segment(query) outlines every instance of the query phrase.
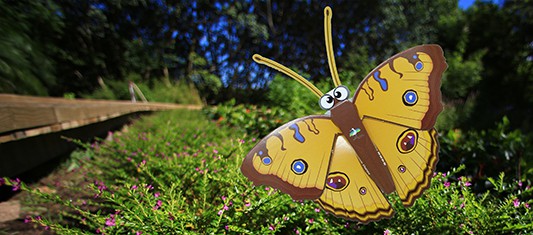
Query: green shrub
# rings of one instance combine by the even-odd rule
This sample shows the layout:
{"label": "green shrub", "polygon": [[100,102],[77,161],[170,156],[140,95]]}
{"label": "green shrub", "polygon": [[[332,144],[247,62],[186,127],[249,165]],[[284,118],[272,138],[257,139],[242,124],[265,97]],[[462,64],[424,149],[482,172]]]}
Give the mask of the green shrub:
{"label": "green shrub", "polygon": [[439,173],[433,178],[431,187],[409,208],[403,208],[396,195],[388,195],[397,213],[392,219],[363,225],[337,218],[318,209],[318,205],[310,201],[293,201],[289,196],[269,187],[261,186],[255,187],[240,173],[240,165],[244,156],[258,140],[246,134],[243,129],[226,127],[206,120],[200,112],[182,111],[171,111],[151,116],[137,123],[127,132],[114,134],[110,141],[92,144],[84,144],[87,150],[78,153],[72,161],[70,169],[80,166],[79,172],[88,172],[85,183],[79,188],[74,185],[71,190],[86,192],[86,198],[62,198],[57,195],[42,193],[13,179],[4,179],[5,183],[28,191],[35,197],[63,206],[62,214],[56,216],[28,217],[29,220],[63,234],[80,233],[174,234],[178,233],[227,234],[317,234],[396,233],[432,234],[443,233],[447,234],[474,233],[478,234],[531,233],[533,229],[533,221],[530,205],[533,201],[531,187],[516,183],[506,184],[502,177],[492,181],[495,191],[478,194],[471,192],[470,177],[458,176],[464,166],[452,172]]}
{"label": "green shrub", "polygon": [[[149,102],[162,102],[169,103],[192,104],[201,104],[202,102],[198,92],[194,85],[186,83],[182,80],[175,82],[173,82],[163,79],[152,81],[150,85],[148,82],[141,82],[140,76],[132,74],[124,81],[112,80],[106,81],[105,86],[97,89],[92,94],[81,95],[85,98],[116,100],[131,100],[131,95],[129,89],[129,81],[133,81],[144,95]],[[136,96],[138,101],[142,101],[138,93]]]}

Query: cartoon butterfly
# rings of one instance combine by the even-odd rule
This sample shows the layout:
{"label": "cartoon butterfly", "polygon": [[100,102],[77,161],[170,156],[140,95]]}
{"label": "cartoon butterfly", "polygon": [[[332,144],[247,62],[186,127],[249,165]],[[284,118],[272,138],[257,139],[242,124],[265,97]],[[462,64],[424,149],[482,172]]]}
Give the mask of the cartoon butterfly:
{"label": "cartoon butterfly", "polygon": [[413,47],[390,58],[369,73],[359,86],[353,98],[349,98],[349,89],[341,85],[336,69],[332,46],[331,27],[332,10],[327,6],[324,11],[326,48],[330,70],[336,88],[324,94],[308,81],[293,71],[273,61],[256,54],[252,57],[256,62],[273,68],[293,78],[305,86],[320,98],[319,103],[320,107],[328,112],[323,115],[312,115],[294,120],[278,128],[261,140],[246,156],[241,167],[242,173],[257,185],[269,185],[289,194],[295,200],[307,199],[316,200],[323,209],[341,217],[365,223],[391,217],[395,213],[383,194],[397,193],[404,206],[410,206],[429,187],[438,159],[438,148],[437,133],[434,127],[437,116],[442,110],[440,86],[441,76],[447,67],[442,49],[437,45],[425,45]]}

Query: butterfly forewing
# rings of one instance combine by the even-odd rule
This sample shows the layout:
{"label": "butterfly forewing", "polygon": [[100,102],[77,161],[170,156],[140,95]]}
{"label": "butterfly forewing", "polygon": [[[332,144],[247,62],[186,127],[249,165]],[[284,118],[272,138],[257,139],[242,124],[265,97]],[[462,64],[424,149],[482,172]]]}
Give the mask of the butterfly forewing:
{"label": "butterfly forewing", "polygon": [[360,85],[354,97],[354,102],[358,109],[361,117],[367,116],[407,126],[418,129],[423,129],[427,130],[433,128],[437,117],[442,109],[440,86],[441,75],[447,66],[444,59],[442,49],[437,45],[423,45],[409,49],[392,57],[370,72]]}
{"label": "butterfly forewing", "polygon": [[331,151],[335,143],[337,135],[341,132],[327,116],[309,116],[308,117],[297,119],[286,124],[277,129],[260,141],[248,154],[245,158],[240,171],[257,185],[268,185],[277,188],[286,193],[290,194],[293,199],[316,199],[322,194],[329,166],[331,155]]}

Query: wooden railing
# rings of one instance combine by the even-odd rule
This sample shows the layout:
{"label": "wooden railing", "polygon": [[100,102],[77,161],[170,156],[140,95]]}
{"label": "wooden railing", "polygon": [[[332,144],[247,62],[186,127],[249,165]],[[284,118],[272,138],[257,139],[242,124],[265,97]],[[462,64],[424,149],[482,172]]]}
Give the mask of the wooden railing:
{"label": "wooden railing", "polygon": [[42,97],[25,96],[6,94],[0,94],[0,143],[11,141],[47,133],[65,130],[106,120],[131,113],[147,111],[153,111],[173,109],[199,109],[202,107],[195,105],[185,105],[161,103],[134,103],[130,101],[119,101],[76,99],[69,99]]}

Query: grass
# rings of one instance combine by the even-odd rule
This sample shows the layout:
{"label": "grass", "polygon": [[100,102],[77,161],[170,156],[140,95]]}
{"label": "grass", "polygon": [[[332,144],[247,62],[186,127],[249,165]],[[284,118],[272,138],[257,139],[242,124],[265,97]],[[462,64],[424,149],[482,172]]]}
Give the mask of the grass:
{"label": "grass", "polygon": [[520,184],[506,184],[503,179],[492,179],[496,192],[477,195],[471,192],[468,178],[459,176],[461,167],[452,172],[438,173],[433,179],[431,188],[409,208],[404,208],[394,194],[388,196],[396,211],[396,215],[391,219],[363,225],[337,218],[324,212],[312,201],[294,201],[287,195],[267,186],[254,187],[239,171],[242,159],[258,140],[253,136],[248,136],[243,128],[236,127],[230,128],[207,119],[201,111],[169,111],[146,117],[124,131],[113,133],[109,140],[90,144],[80,143],[85,149],[76,152],[65,167],[65,171],[77,172],[85,177],[68,188],[78,194],[44,193],[11,179],[4,179],[8,185],[19,186],[41,200],[61,207],[59,215],[31,216],[26,219],[62,234],[80,233],[85,234],[259,234],[331,234],[372,233],[377,234],[398,233],[433,234],[437,233],[454,234],[530,233],[533,229],[533,222],[530,207],[532,191],[528,186]]}

